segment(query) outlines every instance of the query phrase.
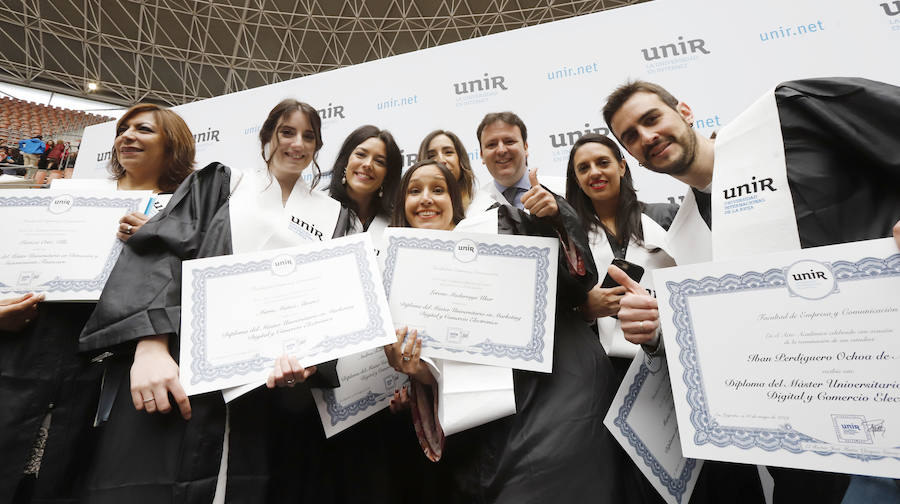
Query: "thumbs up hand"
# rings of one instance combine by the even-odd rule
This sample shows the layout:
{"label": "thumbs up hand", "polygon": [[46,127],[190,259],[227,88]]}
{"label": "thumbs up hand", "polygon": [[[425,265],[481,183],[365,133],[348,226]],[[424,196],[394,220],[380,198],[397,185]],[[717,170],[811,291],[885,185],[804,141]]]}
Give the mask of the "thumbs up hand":
{"label": "thumbs up hand", "polygon": [[626,340],[635,344],[642,344],[654,346],[658,340],[658,330],[660,325],[657,300],[648,294],[646,290],[619,268],[611,264],[608,269],[608,274],[626,290],[625,295],[620,299],[618,316],[623,333]]}
{"label": "thumbs up hand", "polygon": [[532,188],[522,194],[521,201],[525,209],[531,214],[537,217],[546,217],[558,215],[559,210],[555,198],[552,193],[542,187],[538,181],[537,176],[537,167],[529,171],[529,180]]}

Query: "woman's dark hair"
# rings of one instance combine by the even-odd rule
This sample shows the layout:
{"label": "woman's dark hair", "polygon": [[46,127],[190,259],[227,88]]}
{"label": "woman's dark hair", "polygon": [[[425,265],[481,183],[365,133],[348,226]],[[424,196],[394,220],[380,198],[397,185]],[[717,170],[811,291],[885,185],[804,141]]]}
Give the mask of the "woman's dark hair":
{"label": "woman's dark hair", "polygon": [[374,214],[391,215],[392,208],[401,174],[403,161],[401,152],[390,132],[371,125],[364,125],[352,131],[344,141],[339,151],[331,172],[331,179],[329,187],[330,196],[355,213],[360,214],[360,209],[357,203],[348,194],[346,185],[342,182],[350,157],[355,149],[369,138],[377,138],[383,141],[385,145],[386,174],[382,186],[382,195],[375,194],[371,204],[376,208]]}
{"label": "woman's dark hair", "polygon": [[[267,157],[266,150],[270,145],[280,123],[295,112],[300,111],[304,114],[315,135],[315,148],[312,163],[314,170],[314,174],[311,187],[315,188],[321,177],[320,169],[317,160],[317,155],[323,144],[321,132],[321,119],[315,108],[308,104],[294,99],[285,99],[280,102],[270,111],[259,132],[259,137],[261,148],[261,155],[268,167],[274,152],[270,152]],[[302,131],[297,133],[302,135]]]}
{"label": "woman's dark hair", "polygon": [[641,215],[644,205],[637,198],[630,170],[626,163],[626,170],[620,181],[618,200],[616,211],[615,230],[610,230],[605,227],[594,209],[592,201],[579,186],[575,172],[574,158],[578,149],[587,143],[598,143],[607,147],[613,154],[617,161],[622,162],[624,157],[618,145],[611,139],[604,135],[592,133],[584,135],[575,142],[570,151],[567,168],[566,181],[566,199],[575,210],[579,217],[584,230],[587,234],[596,229],[601,229],[609,234],[615,234],[616,241],[621,245],[628,243],[629,238],[637,244],[643,244],[643,234],[641,222]]}
{"label": "woman's dark hair", "polygon": [[420,160],[407,170],[400,181],[399,188],[394,205],[394,210],[391,220],[391,226],[396,227],[411,227],[406,217],[405,210],[405,204],[406,196],[412,176],[419,168],[426,166],[436,166],[440,171],[446,181],[453,211],[453,216],[452,221],[455,225],[465,218],[465,212],[462,200],[462,195],[459,184],[448,167],[442,163],[432,159]]}
{"label": "woman's dark hair", "polygon": [[[195,142],[190,130],[182,118],[175,112],[155,104],[137,104],[129,109],[116,123],[116,136],[118,137],[124,129],[124,125],[135,116],[144,112],[151,112],[164,139],[164,151],[163,170],[157,182],[158,188],[164,192],[173,192],[191,172],[195,161]],[[108,167],[113,179],[118,180],[125,176],[125,170],[117,158],[116,149],[113,147]]]}
{"label": "woman's dark hair", "polygon": [[434,138],[441,135],[447,136],[453,144],[459,161],[460,173],[460,188],[465,199],[470,201],[474,193],[474,188],[475,178],[466,149],[464,145],[457,135],[449,131],[443,130],[436,130],[429,133],[423,140],[420,145],[418,153],[418,160],[423,160],[428,159],[428,147]]}

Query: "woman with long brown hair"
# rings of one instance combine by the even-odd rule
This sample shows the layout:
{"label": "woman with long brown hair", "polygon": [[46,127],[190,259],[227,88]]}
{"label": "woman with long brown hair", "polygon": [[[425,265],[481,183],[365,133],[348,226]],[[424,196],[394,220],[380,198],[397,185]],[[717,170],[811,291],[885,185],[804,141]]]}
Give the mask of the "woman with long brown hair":
{"label": "woman with long brown hair", "polygon": [[[16,300],[0,301],[0,398],[5,406],[0,412],[0,500],[6,503],[15,491],[15,500],[74,499],[80,492],[83,472],[89,462],[93,448],[91,426],[95,414],[102,373],[101,365],[91,364],[88,356],[78,354],[78,336],[95,307],[94,303],[41,303],[43,296],[31,293]],[[116,178],[108,184],[118,190],[144,189],[159,193],[171,192],[190,173],[194,160],[194,141],[186,124],[176,113],[150,103],[133,106],[118,120],[109,169]],[[108,230],[125,242],[150,218],[140,212],[123,216],[118,228]]]}

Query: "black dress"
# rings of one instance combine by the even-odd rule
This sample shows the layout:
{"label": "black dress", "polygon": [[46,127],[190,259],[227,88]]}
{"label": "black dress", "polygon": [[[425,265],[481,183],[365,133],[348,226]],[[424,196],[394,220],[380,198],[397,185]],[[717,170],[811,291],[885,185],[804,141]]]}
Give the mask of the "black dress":
{"label": "black dress", "polygon": [[75,498],[81,485],[84,465],[92,459],[91,427],[100,387],[101,368],[77,353],[78,336],[94,307],[94,303],[41,303],[37,318],[23,330],[15,333],[0,332],[0,415],[0,502],[10,502],[17,487],[23,479],[23,472],[30,457],[44,419],[49,413],[51,421],[41,459],[38,477],[20,497],[29,495],[42,501],[64,501]]}
{"label": "black dress", "polygon": [[[89,471],[85,501],[93,503],[212,503],[223,449],[226,409],[220,392],[191,396],[192,418],[185,422],[177,412],[151,415],[134,410],[130,394],[129,373],[137,340],[149,335],[170,334],[170,351],[177,361],[180,323],[181,261],[190,259],[223,255],[232,253],[229,213],[230,169],[216,162],[190,175],[176,191],[166,208],[145,224],[139,233],[130,239],[110,277],[96,309],[81,335],[81,350],[88,352],[111,351],[99,416],[104,417],[109,410],[109,421],[99,428],[95,462]],[[328,481],[315,480],[325,442],[319,418],[308,388],[312,386],[338,386],[334,362],[319,365],[317,374],[305,383],[293,388],[269,390],[260,388],[229,404],[230,431],[226,490],[226,502],[300,502],[318,496],[317,488],[328,487]]]}
{"label": "black dress", "polygon": [[498,226],[501,234],[559,237],[570,251],[577,251],[579,262],[570,265],[564,250],[560,249],[552,374],[513,370],[517,414],[447,437],[441,464],[447,464],[452,480],[451,502],[573,503],[590,502],[605,503],[642,502],[640,475],[636,468],[602,423],[616,391],[616,379],[611,365],[597,337],[574,309],[586,299],[587,293],[597,282],[597,273],[585,234],[573,209],[558,196],[559,218],[535,218],[509,206],[498,207]]}

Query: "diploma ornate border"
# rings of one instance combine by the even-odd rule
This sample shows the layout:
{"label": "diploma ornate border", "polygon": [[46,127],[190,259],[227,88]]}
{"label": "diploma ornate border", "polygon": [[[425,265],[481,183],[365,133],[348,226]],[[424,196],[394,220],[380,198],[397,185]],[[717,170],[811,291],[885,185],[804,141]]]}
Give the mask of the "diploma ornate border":
{"label": "diploma ornate border", "polygon": [[[22,294],[38,290],[48,292],[69,292],[98,291],[102,290],[121,253],[124,244],[113,235],[113,243],[102,269],[95,277],[89,279],[71,280],[57,278],[23,290],[7,284],[0,282],[0,287],[8,294]],[[136,212],[141,210],[141,198],[107,197],[93,197],[73,196],[73,207],[110,208],[120,208],[128,212]],[[50,196],[8,197],[0,197],[0,207],[46,207],[62,193]]]}
{"label": "diploma ornate border", "polygon": [[[335,389],[321,389],[323,399],[326,404],[326,409],[329,416],[331,426],[334,426],[372,407],[375,407],[385,400],[391,397],[390,392],[380,393],[376,393],[370,390],[361,398],[348,404],[343,404],[337,400]],[[409,383],[409,381],[406,376],[399,373],[394,373],[400,378],[399,385],[401,387]]]}
{"label": "diploma ornate border", "polygon": [[[536,260],[535,298],[534,315],[531,338],[525,346],[519,346],[495,343],[488,339],[464,349],[447,347],[424,332],[419,332],[423,342],[434,348],[454,352],[459,352],[526,361],[543,362],[544,340],[548,287],[549,249],[545,247],[513,245],[490,244],[476,242],[478,255],[526,258]],[[387,258],[384,274],[384,284],[386,295],[389,299],[396,266],[397,250],[401,248],[421,249],[445,251],[453,255],[455,244],[460,240],[445,240],[421,238],[399,237],[391,236],[386,250]]]}
{"label": "diploma ornate border", "polygon": [[[750,271],[740,275],[728,274],[718,278],[706,277],[699,280],[689,279],[678,282],[665,282],[670,295],[669,304],[674,309],[673,322],[676,329],[676,340],[680,348],[679,359],[684,369],[682,378],[687,388],[686,399],[691,409],[690,420],[695,430],[694,442],[699,445],[710,443],[719,447],[733,446],[746,450],[758,448],[771,452],[783,449],[793,453],[813,452],[819,455],[841,454],[863,461],[880,460],[888,457],[900,461],[900,457],[850,453],[839,451],[811,450],[803,448],[802,443],[811,442],[821,445],[832,444],[797,431],[789,424],[773,429],[721,425],[710,415],[706,397],[704,377],[699,365],[699,354],[696,344],[692,319],[688,305],[688,297],[745,291],[787,288],[786,268],[775,268],[762,272]],[[867,257],[854,262],[841,260],[830,263],[836,282],[841,282],[900,276],[900,254],[895,254],[884,259]]]}
{"label": "diploma ornate border", "polygon": [[614,420],[614,424],[628,440],[629,444],[633,447],[661,484],[665,486],[669,493],[680,503],[687,489],[688,484],[697,465],[696,459],[685,458],[685,464],[680,474],[675,478],[664,469],[655,456],[647,447],[628,422],[628,418],[647,377],[651,372],[646,363],[642,362],[639,370],[629,388],[628,393]]}
{"label": "diploma ornate border", "polygon": [[[219,366],[210,365],[207,356],[206,321],[208,280],[216,278],[271,270],[272,259],[261,260],[192,270],[192,310],[193,318],[191,324],[192,384],[228,378],[266,369],[272,365],[271,357],[258,357]],[[349,333],[336,335],[326,338],[310,349],[306,356],[311,357],[335,348],[339,348],[376,338],[383,335],[383,318],[378,306],[376,288],[366,255],[367,250],[364,241],[318,251],[291,255],[297,266],[323,260],[350,255],[354,256],[362,284],[363,294],[368,310],[365,328]]]}
{"label": "diploma ornate border", "polygon": [[323,389],[322,392],[324,401],[326,403],[331,425],[334,426],[343,421],[364,411],[370,407],[376,406],[387,394],[376,394],[370,390],[366,395],[357,400],[345,405],[340,403],[337,399],[333,389]]}

